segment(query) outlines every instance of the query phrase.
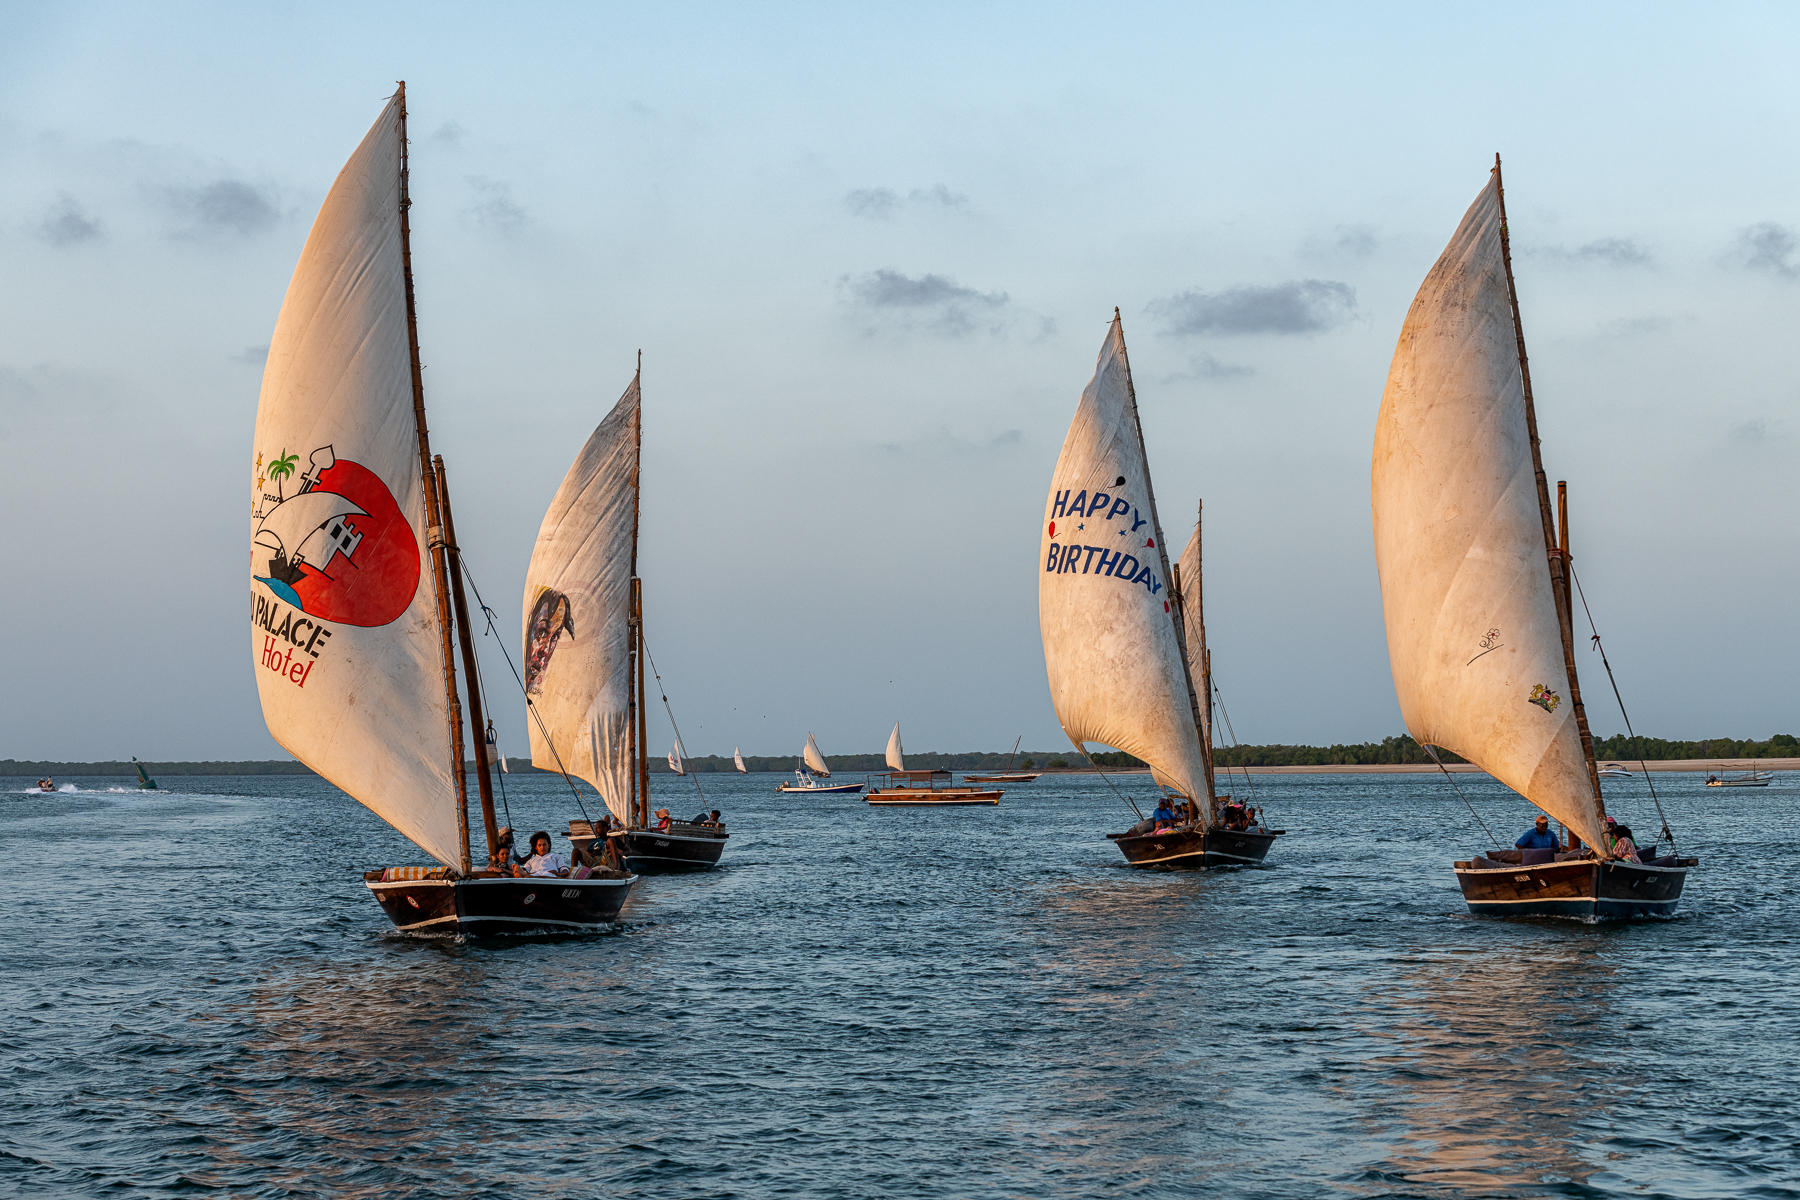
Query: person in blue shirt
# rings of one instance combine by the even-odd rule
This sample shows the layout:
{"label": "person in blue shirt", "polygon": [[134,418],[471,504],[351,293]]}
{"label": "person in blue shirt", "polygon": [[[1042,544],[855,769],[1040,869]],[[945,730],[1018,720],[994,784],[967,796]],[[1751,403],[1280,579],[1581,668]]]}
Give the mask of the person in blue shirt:
{"label": "person in blue shirt", "polygon": [[1521,849],[1545,849],[1556,850],[1560,848],[1559,842],[1555,834],[1550,831],[1547,816],[1539,815],[1536,819],[1534,828],[1524,834],[1516,841],[1515,846]]}
{"label": "person in blue shirt", "polygon": [[1158,828],[1172,826],[1175,821],[1175,815],[1169,804],[1168,798],[1166,796],[1161,799],[1153,814],[1152,820]]}

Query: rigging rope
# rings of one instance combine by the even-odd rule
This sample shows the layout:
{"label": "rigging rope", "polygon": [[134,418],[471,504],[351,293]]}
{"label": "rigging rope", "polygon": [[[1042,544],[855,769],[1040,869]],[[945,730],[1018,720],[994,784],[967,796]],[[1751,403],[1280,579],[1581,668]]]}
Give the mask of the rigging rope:
{"label": "rigging rope", "polygon": [[1479,826],[1492,844],[1499,845],[1498,841],[1487,828],[1472,804],[1456,784],[1454,778],[1439,758],[1435,747],[1429,743],[1421,743],[1422,747],[1439,768],[1458,796],[1466,805]]}
{"label": "rigging rope", "polygon": [[[1227,733],[1234,748],[1239,745],[1226,708],[1222,693],[1216,681],[1216,677],[1210,677],[1210,682],[1218,710],[1224,722]],[[1254,800],[1254,786],[1246,765],[1239,767],[1251,800]],[[1230,770],[1229,765],[1226,772],[1229,778]]]}
{"label": "rigging rope", "polygon": [[496,613],[485,604],[472,573],[458,551],[458,557],[475,598],[487,621],[487,633],[493,635],[524,697],[528,713],[536,724],[557,765],[558,770],[567,785],[583,818],[592,824],[592,818],[586,809],[580,793],[558,753],[542,719],[525,688],[521,673],[513,661],[504,639],[499,636],[495,624]]}
{"label": "rigging rope", "polygon": [[1119,791],[1112,783],[1098,763],[1093,759],[1082,743],[1076,742],[1074,744],[1078,752],[1114,794],[1119,799],[1127,805],[1140,821],[1144,819],[1141,811],[1133,800]]}
{"label": "rigging rope", "polygon": [[[677,725],[661,678],[648,647],[647,639],[643,639],[643,645],[646,658],[657,683],[660,696],[670,720],[678,749],[684,744]],[[704,803],[705,799],[696,772],[689,771],[689,776],[693,782],[697,793]]]}
{"label": "rigging rope", "polygon": [[[1590,625],[1592,648],[1600,654],[1629,736],[1635,741],[1636,737],[1595,623],[1579,579],[1570,562],[1569,575],[1575,582],[1577,592]],[[1675,837],[1670,827],[1655,790],[1654,783],[1645,760],[1640,756],[1639,761],[1654,804],[1662,823],[1661,836],[1669,841],[1672,854],[1676,851]]]}

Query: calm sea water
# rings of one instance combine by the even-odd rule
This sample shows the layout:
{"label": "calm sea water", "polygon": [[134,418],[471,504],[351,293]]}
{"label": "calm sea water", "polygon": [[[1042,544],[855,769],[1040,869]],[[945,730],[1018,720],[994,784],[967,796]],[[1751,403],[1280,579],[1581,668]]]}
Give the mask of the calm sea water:
{"label": "calm sea water", "polygon": [[[1660,786],[1685,850],[1703,856],[1676,920],[1623,927],[1471,918],[1461,903],[1448,862],[1485,842],[1449,786],[1433,776],[1257,777],[1255,791],[1286,836],[1263,869],[1203,874],[1132,872],[1101,835],[1128,819],[1100,781],[1053,778],[1011,789],[997,810],[870,810],[857,799],[776,797],[773,776],[701,779],[734,835],[721,871],[642,880],[616,935],[486,946],[399,938],[359,882],[362,868],[423,859],[368,812],[312,778],[169,778],[170,791],[143,795],[104,779],[49,797],[0,781],[5,969],[0,975],[0,1191],[21,1195],[865,1197],[1800,1196],[1800,912],[1778,856],[1800,842],[1796,775],[1766,790],[1703,791],[1696,776],[1665,776]],[[557,828],[572,814],[560,780],[511,778],[514,825]],[[1528,824],[1529,809],[1487,780],[1461,779],[1485,820],[1509,839]],[[1642,832],[1656,828],[1640,782],[1609,784],[1611,803]],[[683,780],[656,780],[678,812],[701,806]]]}

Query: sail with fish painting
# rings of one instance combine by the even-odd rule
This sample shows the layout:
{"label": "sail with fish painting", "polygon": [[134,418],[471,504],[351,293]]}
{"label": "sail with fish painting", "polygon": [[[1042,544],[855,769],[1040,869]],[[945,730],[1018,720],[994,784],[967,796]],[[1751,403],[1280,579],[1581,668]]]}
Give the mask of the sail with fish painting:
{"label": "sail with fish painting", "polygon": [[1178,820],[1144,819],[1126,833],[1109,835],[1133,866],[1203,867],[1262,861],[1275,835],[1258,829],[1227,830],[1213,791],[1200,693],[1190,672],[1184,616],[1159,521],[1120,318],[1116,309],[1091,378],[1076,408],[1052,477],[1040,531],[1039,570],[1040,627],[1052,703],[1065,734],[1085,758],[1089,743],[1100,743],[1143,760]]}
{"label": "sail with fish painting", "polygon": [[1378,418],[1370,469],[1372,521],[1393,679],[1405,726],[1420,744],[1444,748],[1474,763],[1561,823],[1572,836],[1568,847],[1499,848],[1455,865],[1472,912],[1626,917],[1674,910],[1690,859],[1640,854],[1617,843],[1603,801],[1576,668],[1566,513],[1552,513],[1512,272],[1498,157],[1489,178],[1421,286],[1400,332]]}
{"label": "sail with fish painting", "polygon": [[[528,888],[482,871],[472,860],[463,758],[463,708],[456,680],[455,639],[463,640],[468,714],[479,724],[480,704],[444,471],[428,444],[411,277],[405,93],[402,84],[333,183],[301,252],[272,334],[255,422],[251,533],[252,661],[264,717],[272,735],[299,760],[379,815],[440,865],[370,870],[364,882],[396,926],[407,932],[470,933],[546,927],[600,927],[614,920],[630,884],[613,881],[526,911]],[[472,737],[491,862],[498,848],[484,740]]]}
{"label": "sail with fish painting", "polygon": [[[611,834],[628,869],[639,872],[702,869],[718,864],[727,838],[723,831],[696,825],[653,830],[649,765],[643,585],[638,569],[641,498],[642,364],[629,385],[584,443],[545,512],[527,570],[521,613],[533,765],[585,781],[597,792],[620,827]],[[678,733],[666,759],[672,774],[689,773]]]}

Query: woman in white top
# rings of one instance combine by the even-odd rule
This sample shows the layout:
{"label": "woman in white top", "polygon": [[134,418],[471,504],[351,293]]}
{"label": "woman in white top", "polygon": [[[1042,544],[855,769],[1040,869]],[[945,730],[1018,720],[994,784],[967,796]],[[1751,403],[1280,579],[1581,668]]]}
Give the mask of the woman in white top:
{"label": "woman in white top", "polygon": [[533,834],[531,839],[532,855],[523,863],[521,874],[529,876],[567,876],[568,864],[563,855],[552,852],[552,841],[547,832],[540,831]]}

